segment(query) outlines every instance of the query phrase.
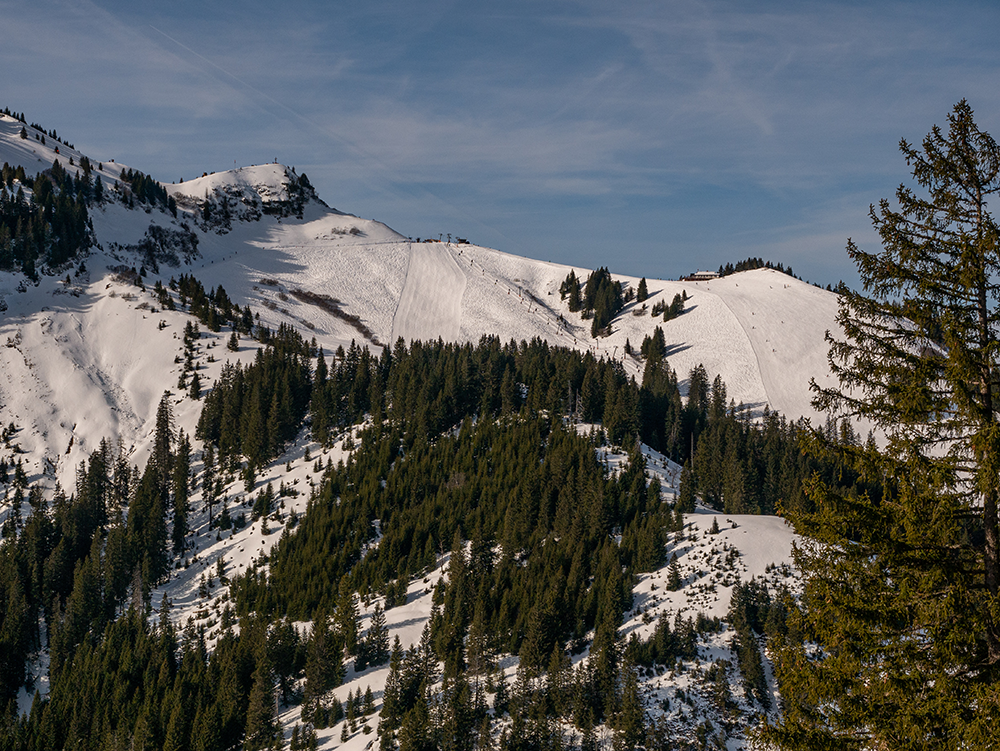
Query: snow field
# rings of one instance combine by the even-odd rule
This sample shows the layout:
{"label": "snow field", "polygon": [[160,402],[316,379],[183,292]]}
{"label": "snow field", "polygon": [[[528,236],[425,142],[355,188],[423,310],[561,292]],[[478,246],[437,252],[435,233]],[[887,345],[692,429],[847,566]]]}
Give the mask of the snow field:
{"label": "snow field", "polygon": [[[558,296],[558,286],[571,268],[474,246],[445,243],[412,244],[383,224],[309,203],[302,219],[263,216],[258,222],[236,222],[224,235],[195,229],[202,257],[190,270],[209,288],[223,283],[232,298],[249,302],[272,328],[285,321],[311,330],[327,351],[365,337],[357,328],[314,305],[288,297],[296,288],[337,299],[346,314],[357,316],[381,344],[403,338],[438,338],[474,342],[487,333],[505,341],[536,337],[621,361],[627,372],[640,379],[643,363],[624,354],[626,339],[636,351],[644,337],[662,325],[668,344],[668,360],[684,384],[690,368],[703,363],[710,377],[721,375],[733,400],[759,411],[765,404],[791,418],[817,416],[810,405],[809,379],[815,377],[822,384],[829,379],[824,331],[836,331],[836,295],[766,268],[706,282],[679,282],[649,279],[648,308],[685,290],[690,297],[685,314],[667,323],[654,319],[633,301],[613,324],[612,335],[596,340],[589,336],[589,323],[570,313]],[[263,203],[288,197],[283,184],[294,174],[280,164],[266,164],[226,171],[166,186],[169,193],[199,201],[217,191],[238,192]],[[148,213],[112,204],[92,213],[101,246],[133,244],[142,238],[150,222],[169,227],[191,219],[181,211],[178,220],[157,209]],[[47,144],[18,138],[21,122],[0,116],[0,158],[36,172],[57,159],[69,170],[82,154],[48,139]],[[105,181],[124,166],[105,162]],[[260,279],[276,279],[284,289],[265,288]],[[614,276],[635,290],[638,278]],[[408,260],[417,259],[408,284]],[[0,294],[11,294],[7,284],[0,284]],[[577,268],[581,282],[590,272]]]}
{"label": "snow field", "polygon": [[784,405],[778,410],[791,417],[814,414],[810,403],[811,393],[802,383],[803,373],[810,373],[821,386],[834,385],[834,379],[829,373],[827,358],[829,346],[821,334],[827,330],[836,331],[837,296],[797,281],[777,271],[761,269],[724,278],[710,283],[720,292],[727,306],[741,322],[754,351],[768,403]]}
{"label": "snow field", "polygon": [[[641,379],[643,362],[624,353],[626,340],[636,352],[644,338],[661,325],[667,341],[667,359],[685,386],[688,372],[703,363],[710,378],[721,374],[731,398],[759,412],[765,404],[793,419],[803,415],[815,418],[808,386],[811,376],[823,380],[827,372],[825,330],[836,330],[836,295],[766,268],[706,282],[649,280],[650,296],[644,307],[632,301],[612,324],[612,335],[594,340],[589,333],[589,322],[569,312],[557,289],[571,268],[470,245],[432,242],[413,244],[383,225],[310,204],[303,220],[265,216],[259,222],[237,223],[225,234],[197,232],[202,259],[191,270],[209,287],[223,283],[232,297],[249,301],[271,327],[285,321],[310,329],[327,351],[365,337],[356,327],[288,294],[298,289],[336,299],[346,313],[357,316],[382,344],[396,339],[435,338],[474,342],[484,335],[497,335],[504,341],[537,338],[620,361],[628,374]],[[280,193],[284,167],[264,165],[200,178],[176,186],[192,196],[233,183],[265,196]],[[145,231],[144,214],[113,206],[103,212],[97,234],[123,244],[136,242]],[[667,323],[649,316],[649,308],[684,292],[690,296],[684,314]],[[614,275],[633,290],[639,279]],[[153,220],[167,224],[168,215],[154,212]],[[262,279],[277,281],[281,288],[259,284]],[[589,271],[575,269],[583,281]]]}
{"label": "snow field", "polygon": [[408,244],[408,262],[405,282],[393,320],[391,343],[402,337],[405,341],[442,339],[452,341],[459,339],[462,300],[466,285],[466,277],[464,272],[441,243]]}

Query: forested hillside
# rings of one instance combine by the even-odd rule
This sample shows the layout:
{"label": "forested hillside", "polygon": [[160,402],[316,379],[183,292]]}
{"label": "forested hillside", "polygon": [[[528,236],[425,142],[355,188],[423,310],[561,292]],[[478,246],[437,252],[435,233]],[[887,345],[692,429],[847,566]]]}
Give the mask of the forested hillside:
{"label": "forested hillside", "polygon": [[[228,366],[203,397],[194,437],[174,430],[170,399],[161,399],[151,457],[141,471],[108,442],[80,470],[74,494],[50,502],[15,469],[9,490],[28,499],[29,515],[9,518],[2,547],[5,748],[115,747],[120,744],[176,748],[266,747],[280,734],[268,695],[278,685],[281,703],[301,704],[302,739],[340,719],[375,710],[340,706],[331,696],[349,664],[355,672],[390,661],[389,679],[378,706],[381,747],[459,747],[548,748],[561,742],[592,747],[598,727],[625,743],[667,747],[681,737],[644,708],[636,687],[636,670],[696,657],[695,638],[727,627],[712,618],[662,620],[649,642],[622,642],[619,633],[638,575],[668,565],[668,551],[698,497],[729,514],[770,512],[780,505],[807,507],[801,483],[817,472],[832,482],[849,482],[844,468],[801,453],[802,427],[771,413],[758,423],[727,399],[725,385],[699,368],[689,374],[686,399],[663,356],[660,332],[643,344],[645,375],[640,386],[618,364],[536,341],[516,343],[484,338],[477,346],[400,341],[376,355],[356,344],[329,357],[290,328],[255,326],[256,354],[251,364]],[[155,604],[150,596],[188,556],[194,502],[205,504],[219,534],[258,520],[285,525],[273,553],[237,576],[219,565],[214,577],[231,585],[211,651],[203,627],[173,625],[167,597]],[[302,518],[279,513],[286,492],[257,484],[255,474],[305,429],[318,451],[364,420],[349,462],[326,466]],[[433,591],[434,609],[419,646],[390,648],[376,619],[360,634],[356,598],[377,598],[382,612],[406,601],[407,581],[434,569],[448,550],[446,575]],[[231,342],[247,318],[224,295],[186,278],[153,290],[162,305],[196,313],[202,324],[232,326]],[[18,721],[14,698],[28,675],[28,656],[40,647],[48,650],[51,691]],[[648,477],[639,439],[685,466],[673,499]],[[627,447],[628,461],[611,473],[598,455],[612,445]],[[517,682],[504,677],[505,655],[518,656]],[[771,601],[769,590],[750,588],[752,608]],[[196,325],[185,328],[184,351],[199,337]],[[759,656],[739,668],[752,682]],[[228,497],[234,479],[243,486],[242,501]],[[313,622],[310,632],[292,629],[288,620]],[[766,614],[745,621],[761,634]],[[770,706],[758,687],[755,702]],[[856,440],[845,425],[841,440]]]}
{"label": "forested hillside", "polygon": [[[604,267],[586,274],[465,244],[413,243],[385,226],[328,208],[294,167],[261,165],[168,185],[126,165],[97,162],[20,116],[0,116],[0,151],[8,160],[0,190],[0,285],[5,383],[1,384],[0,513],[0,749],[104,748],[462,748],[543,749],[740,747],[763,713],[776,718],[781,702],[768,654],[805,640],[789,549],[794,535],[772,514],[816,511],[808,486],[820,482],[851,497],[869,489],[843,450],[866,448],[850,422],[828,422],[816,433],[806,419],[805,373],[817,359],[834,298],[769,268],[693,284],[617,277]],[[792,420],[772,409],[772,403],[793,405]]]}

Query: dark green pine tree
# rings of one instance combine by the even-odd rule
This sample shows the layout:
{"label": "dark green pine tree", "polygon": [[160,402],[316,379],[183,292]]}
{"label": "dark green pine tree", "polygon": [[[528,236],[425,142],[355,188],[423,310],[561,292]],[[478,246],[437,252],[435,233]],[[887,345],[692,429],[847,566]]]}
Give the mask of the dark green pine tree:
{"label": "dark green pine tree", "polygon": [[867,489],[847,494],[817,481],[810,489],[817,512],[795,514],[796,529],[812,538],[796,558],[805,576],[805,637],[820,649],[791,646],[778,654],[777,669],[784,700],[784,718],[764,731],[767,740],[784,748],[988,748],[996,745],[1000,706],[1000,538],[996,511],[1000,494],[1000,309],[1000,230],[989,210],[1000,194],[1000,150],[994,140],[976,126],[970,106],[963,100],[950,113],[947,133],[935,126],[918,150],[904,140],[900,146],[921,193],[901,185],[896,194],[898,209],[884,199],[870,214],[884,248],[872,254],[848,243],[866,293],[842,290],[838,319],[846,339],[831,339],[830,361],[841,387],[818,390],[818,408],[869,419],[885,437],[885,448],[840,446],[841,458],[858,472]]}
{"label": "dark green pine tree", "polygon": [[637,289],[637,294],[636,298],[637,302],[641,303],[648,299],[648,291],[647,282],[644,276],[639,282]]}
{"label": "dark green pine tree", "polygon": [[365,638],[367,649],[369,666],[377,666],[385,663],[390,658],[390,646],[389,633],[384,612],[381,605],[377,603],[373,612],[370,625]]}
{"label": "dark green pine tree", "polygon": [[355,654],[358,643],[358,612],[356,600],[346,575],[340,582],[335,614],[335,624],[338,636],[349,654]]}
{"label": "dark green pine tree", "polygon": [[172,484],[174,517],[171,537],[175,554],[182,554],[184,546],[184,540],[188,530],[187,518],[189,511],[190,469],[190,455],[191,451],[190,442],[186,434],[182,430],[179,435],[177,453],[174,460]]}
{"label": "dark green pine tree", "polygon": [[428,705],[430,698],[430,688],[422,684],[419,695],[413,707],[404,715],[398,737],[399,751],[432,751],[437,748],[434,737],[433,727]]}
{"label": "dark green pine tree", "polygon": [[151,460],[147,465],[129,509],[127,528],[128,545],[141,577],[143,599],[148,600],[148,590],[167,573],[168,564],[166,543],[167,539],[165,512],[168,501],[165,484],[161,484],[157,465]]}
{"label": "dark green pine tree", "polygon": [[178,692],[176,693],[172,704],[162,751],[183,751],[191,747],[189,730],[190,718]]}
{"label": "dark green pine tree", "polygon": [[398,634],[395,638],[389,663],[390,667],[383,693],[383,702],[378,727],[378,733],[380,740],[381,748],[395,748],[395,731],[401,726],[403,707],[401,701],[401,674],[403,662],[403,651]]}
{"label": "dark green pine tree", "polygon": [[665,311],[664,310],[663,320],[666,321],[672,320],[682,314],[684,310],[684,301],[679,293],[674,296],[671,303]]}
{"label": "dark green pine tree", "polygon": [[214,450],[213,446],[210,442],[206,442],[203,451],[203,468],[202,479],[203,497],[209,510],[210,518],[210,527],[213,522],[213,508],[216,499],[215,486],[216,471]]}
{"label": "dark green pine tree", "polygon": [[312,416],[311,428],[313,440],[322,445],[326,445],[328,439],[331,419],[329,400],[327,389],[328,369],[323,350],[320,349],[317,358],[310,405]]}
{"label": "dark green pine tree", "polygon": [[619,642],[618,631],[621,622],[626,590],[617,551],[613,545],[606,545],[603,551],[597,577],[601,585],[599,589],[594,641],[591,649],[593,677],[596,688],[596,701],[595,716],[606,719],[613,717],[618,709],[620,697],[619,688],[621,646]]}
{"label": "dark green pine tree", "polygon": [[339,684],[342,674],[342,665],[339,652],[339,647],[329,626],[329,620],[325,612],[321,611],[315,615],[313,630],[306,649],[305,680],[303,703],[303,718],[320,726],[314,719],[322,708],[323,698],[328,690]]}
{"label": "dark green pine tree", "polygon": [[169,483],[173,459],[172,452],[174,421],[169,392],[164,392],[158,405],[155,422],[153,451],[151,459],[156,469],[157,475],[162,487],[167,488]]}
{"label": "dark green pine tree", "polygon": [[675,557],[668,566],[668,580],[665,588],[669,591],[676,591],[680,589],[682,582],[679,565]]}
{"label": "dark green pine tree", "polygon": [[696,497],[696,480],[692,470],[690,461],[686,461],[682,468],[679,484],[680,486],[677,501],[677,510],[684,513],[693,513],[695,509]]}
{"label": "dark green pine tree", "polygon": [[614,749],[628,750],[639,748],[645,734],[646,718],[639,692],[638,681],[635,667],[631,665],[624,665],[623,670],[623,680],[621,704],[614,722],[615,735],[614,740]]}
{"label": "dark green pine tree", "polygon": [[570,312],[578,312],[582,305],[579,281],[575,274],[575,271],[571,270],[560,286],[561,299],[568,299],[568,305]]}
{"label": "dark green pine tree", "polygon": [[268,657],[263,626],[257,626],[260,633],[252,637],[257,643],[254,649],[255,668],[252,679],[252,685],[248,701],[244,747],[248,751],[262,751],[283,748],[283,739],[279,721],[275,709],[274,684],[270,661]]}

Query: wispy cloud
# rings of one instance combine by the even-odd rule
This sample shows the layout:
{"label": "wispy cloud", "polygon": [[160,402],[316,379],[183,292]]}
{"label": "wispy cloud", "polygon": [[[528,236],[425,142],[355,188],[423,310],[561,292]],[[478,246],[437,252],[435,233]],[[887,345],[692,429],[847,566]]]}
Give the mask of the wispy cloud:
{"label": "wispy cloud", "polygon": [[[526,235],[513,238],[562,250],[564,261],[583,251],[599,266],[601,246],[621,250],[616,233],[601,234],[601,217],[612,216],[648,249],[657,237],[670,237],[705,254],[731,255],[738,242],[790,255],[848,233],[847,217],[830,208],[842,197],[872,191],[874,200],[906,175],[894,147],[901,135],[917,141],[960,97],[969,96],[985,124],[1000,118],[1000,95],[995,86],[1000,66],[993,37],[1000,10],[971,0],[956,8],[925,2],[873,6],[859,3],[683,1],[509,3],[486,11],[455,0],[440,0],[412,7],[389,1],[339,7],[296,0],[279,5],[253,0],[239,10],[185,0],[149,7],[109,0],[20,4],[0,0],[6,38],[0,53],[9,105],[102,156],[116,156],[167,180],[252,161],[279,160],[308,167],[321,192],[345,207],[393,222],[477,222],[498,232],[521,211]],[[425,228],[400,226],[408,234],[426,233]]]}

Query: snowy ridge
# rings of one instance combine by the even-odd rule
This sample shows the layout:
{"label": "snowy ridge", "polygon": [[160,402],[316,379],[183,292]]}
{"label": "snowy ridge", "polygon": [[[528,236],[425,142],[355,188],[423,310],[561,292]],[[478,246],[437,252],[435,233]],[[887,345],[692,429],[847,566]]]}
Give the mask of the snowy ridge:
{"label": "snowy ridge", "polygon": [[[793,419],[802,416],[816,417],[810,405],[809,378],[828,381],[826,330],[836,331],[837,296],[767,268],[698,283],[649,279],[648,310],[633,301],[612,324],[612,335],[595,339],[589,335],[589,322],[570,312],[557,291],[571,268],[467,244],[413,243],[383,224],[336,211],[314,198],[305,202],[301,216],[273,216],[260,211],[267,203],[287,201],[293,171],[281,165],[268,164],[222,172],[164,187],[179,200],[177,218],[162,209],[130,210],[115,201],[91,212],[99,248],[116,255],[115,262],[136,262],[113,251],[140,242],[150,225],[190,230],[196,237],[200,257],[189,268],[161,269],[163,278],[182,272],[193,273],[209,288],[222,283],[231,297],[250,304],[272,326],[284,321],[309,329],[328,352],[352,339],[392,343],[396,337],[474,342],[487,333],[503,340],[538,338],[621,361],[627,372],[641,378],[642,362],[624,353],[627,341],[635,351],[657,325],[662,326],[667,344],[667,359],[683,382],[691,368],[702,363],[710,376],[722,375],[731,398],[758,411],[767,405]],[[0,119],[0,159],[26,164],[29,173],[47,168],[55,158],[72,171],[68,159],[80,153],[63,147],[57,156],[52,145],[17,138],[21,124],[10,117]],[[223,227],[204,224],[198,207],[207,197],[232,197],[235,220]],[[649,316],[649,308],[684,291],[689,297],[684,315],[665,323]],[[317,297],[335,300],[341,311],[361,323],[372,336],[313,302]],[[17,282],[0,280],[0,294],[8,299]],[[634,291],[639,279],[612,275]],[[309,293],[306,300],[290,294],[298,289]],[[116,182],[106,169],[102,177],[112,186]],[[585,280],[588,270],[576,268],[577,277]],[[99,261],[87,265],[93,270],[107,264]]]}
{"label": "snowy ridge", "polygon": [[[160,207],[129,208],[114,199],[90,211],[98,244],[83,261],[58,270],[33,285],[18,274],[0,272],[0,295],[8,308],[0,314],[0,425],[18,427],[2,455],[22,461],[30,482],[73,490],[76,469],[104,439],[123,443],[131,464],[143,465],[149,456],[158,400],[169,390],[177,426],[192,436],[203,404],[177,389],[186,313],[162,310],[153,295],[117,279],[109,267],[142,265],[142,260],[122,249],[140,242],[151,225],[189,231],[198,239],[198,255],[191,264],[148,270],[147,285],[187,272],[210,288],[221,285],[239,305],[248,304],[268,327],[290,322],[329,353],[354,340],[376,347],[403,338],[474,342],[489,334],[506,341],[534,338],[619,360],[627,373],[641,380],[643,362],[625,353],[627,341],[634,352],[657,325],[664,329],[668,361],[683,381],[698,363],[725,380],[730,397],[759,411],[766,405],[791,417],[815,416],[809,403],[808,379],[827,380],[825,331],[836,330],[837,296],[772,270],[759,270],[701,283],[649,279],[648,307],[687,292],[687,312],[666,324],[631,302],[613,323],[611,336],[597,339],[560,298],[559,286],[571,268],[468,244],[415,243],[381,223],[337,211],[311,197],[302,204],[301,216],[266,213],[266,204],[288,202],[292,170],[281,165],[257,165],[164,186],[177,201],[177,217]],[[222,494],[232,517],[247,512],[253,496],[268,484],[289,489],[275,515],[236,531],[212,532],[199,488],[191,495],[193,542],[185,561],[153,596],[154,607],[166,596],[177,624],[200,623],[214,644],[227,587],[219,580],[202,596],[201,579],[214,577],[221,557],[227,579],[264,555],[305,510],[310,491],[320,481],[314,462],[335,463],[350,454],[342,439],[326,452],[303,435],[288,451],[260,472],[256,489],[248,495],[239,480],[230,480]],[[648,637],[661,614],[725,616],[736,579],[765,578],[775,586],[787,580],[793,534],[779,518],[719,515],[700,508],[667,553],[676,554],[684,585],[674,592],[664,588],[668,567],[641,577],[621,634]],[[709,714],[697,672],[718,658],[731,659],[732,632],[724,630],[700,645],[700,657],[676,675],[653,674],[642,677],[648,709],[671,713],[681,725],[696,713]],[[30,175],[48,168],[55,159],[72,172],[83,154],[56,142],[19,138],[21,122],[0,116],[0,161],[23,165]],[[446,556],[434,571],[410,583],[407,604],[385,612],[390,632],[408,646],[417,642],[431,611],[431,589],[447,568]],[[227,333],[202,332],[195,358],[205,387],[215,381],[226,361],[252,362],[258,345],[243,341],[237,353],[226,350]],[[676,499],[680,467],[645,446],[648,473],[661,479],[664,500]],[[371,686],[379,707],[387,666],[356,673],[350,667],[338,698]],[[339,725],[318,732],[322,748],[365,749],[374,736],[358,733],[341,745]],[[212,225],[199,218],[203,202],[234,200],[234,219],[227,225]],[[100,177],[111,190],[123,165],[105,162]],[[600,455],[611,471],[626,459],[624,452],[607,449]],[[291,706],[283,715],[287,739],[301,709]],[[377,599],[363,603],[361,629],[365,629]],[[639,279],[613,275],[634,290]],[[512,678],[517,659],[509,658],[503,665]],[[191,469],[203,469],[198,450]],[[721,531],[707,534],[714,520]],[[678,700],[680,689],[692,702]]]}

